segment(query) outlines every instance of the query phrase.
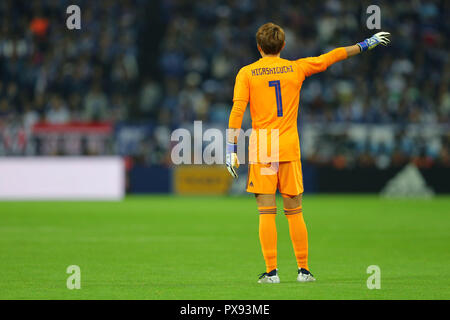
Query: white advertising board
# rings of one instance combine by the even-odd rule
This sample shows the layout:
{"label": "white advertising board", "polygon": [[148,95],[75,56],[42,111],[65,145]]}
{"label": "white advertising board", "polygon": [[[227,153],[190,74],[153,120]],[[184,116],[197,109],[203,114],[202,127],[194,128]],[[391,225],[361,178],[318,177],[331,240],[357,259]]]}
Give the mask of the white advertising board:
{"label": "white advertising board", "polygon": [[0,161],[0,200],[119,200],[123,198],[125,191],[125,170],[123,160],[119,157],[2,157]]}

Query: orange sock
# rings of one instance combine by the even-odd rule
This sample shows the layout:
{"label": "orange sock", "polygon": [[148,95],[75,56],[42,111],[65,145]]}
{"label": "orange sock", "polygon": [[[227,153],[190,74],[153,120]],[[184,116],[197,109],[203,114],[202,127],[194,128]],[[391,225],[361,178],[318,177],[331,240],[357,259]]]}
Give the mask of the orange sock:
{"label": "orange sock", "polygon": [[304,221],[302,211],[302,206],[296,208],[290,209],[284,209],[285,215],[288,220],[291,239],[293,246],[298,266],[298,268],[303,268],[309,270],[308,265],[308,237],[306,225]]}
{"label": "orange sock", "polygon": [[269,272],[277,268],[277,235],[275,217],[276,219],[276,207],[259,207],[258,209],[260,214],[259,217],[259,234],[262,251],[265,260],[266,266],[266,272]]}

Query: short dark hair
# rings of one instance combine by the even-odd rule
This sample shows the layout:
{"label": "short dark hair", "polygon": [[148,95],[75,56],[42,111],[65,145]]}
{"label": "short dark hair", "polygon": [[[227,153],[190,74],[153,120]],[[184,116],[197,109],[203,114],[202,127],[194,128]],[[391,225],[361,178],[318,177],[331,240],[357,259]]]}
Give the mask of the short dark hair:
{"label": "short dark hair", "polygon": [[282,49],[285,42],[285,34],[283,29],[279,26],[273,23],[266,23],[259,28],[256,34],[256,39],[257,43],[265,54],[278,54]]}

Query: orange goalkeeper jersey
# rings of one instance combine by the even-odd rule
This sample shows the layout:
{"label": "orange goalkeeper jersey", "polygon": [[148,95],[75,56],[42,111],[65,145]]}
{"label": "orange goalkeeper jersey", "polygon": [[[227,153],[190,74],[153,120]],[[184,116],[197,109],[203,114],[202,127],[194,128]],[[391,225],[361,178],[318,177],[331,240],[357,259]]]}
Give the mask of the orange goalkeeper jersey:
{"label": "orange goalkeeper jersey", "polygon": [[[240,69],[236,79],[234,90],[233,105],[229,120],[229,128],[240,129],[244,112],[249,101],[252,123],[252,131],[249,148],[249,162],[279,162],[296,160],[300,159],[300,149],[297,125],[300,91],[303,82],[305,78],[319,72],[325,71],[327,67],[336,62],[348,58],[345,48],[338,48],[322,55],[292,61],[276,57],[264,57],[255,62]],[[262,137],[262,133],[267,133],[266,143]],[[277,129],[278,139],[274,133],[273,129]],[[261,157],[261,154],[267,154],[269,158]],[[278,143],[278,148],[274,147],[272,143]],[[265,143],[264,151],[259,150]],[[278,149],[277,155],[272,153]]]}

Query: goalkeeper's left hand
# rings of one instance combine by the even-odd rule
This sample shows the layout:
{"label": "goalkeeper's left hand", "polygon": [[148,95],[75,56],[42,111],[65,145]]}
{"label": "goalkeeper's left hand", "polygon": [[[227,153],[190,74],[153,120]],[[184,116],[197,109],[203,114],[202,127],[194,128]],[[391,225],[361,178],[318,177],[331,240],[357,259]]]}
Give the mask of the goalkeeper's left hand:
{"label": "goalkeeper's left hand", "polygon": [[389,32],[379,32],[377,33],[371,37],[357,44],[360,48],[361,52],[373,49],[375,47],[380,44],[384,46],[388,45],[390,42],[389,38],[390,34]]}
{"label": "goalkeeper's left hand", "polygon": [[233,178],[237,178],[238,176],[235,169],[239,167],[239,163],[237,155],[237,144],[235,144],[227,143],[226,152],[226,166],[229,172]]}

